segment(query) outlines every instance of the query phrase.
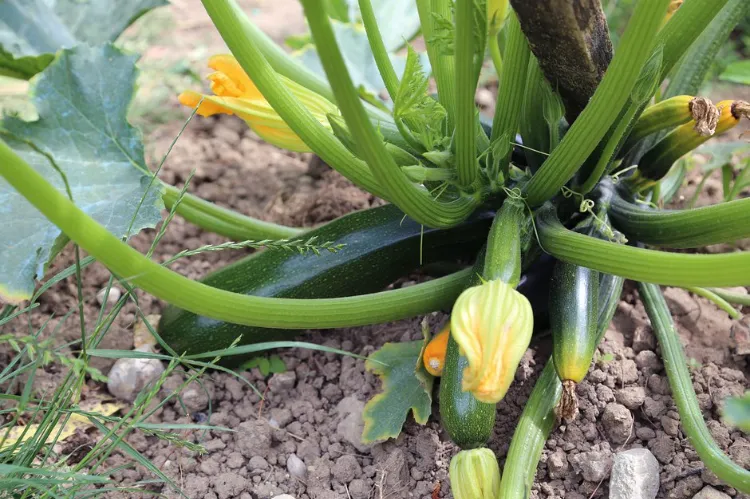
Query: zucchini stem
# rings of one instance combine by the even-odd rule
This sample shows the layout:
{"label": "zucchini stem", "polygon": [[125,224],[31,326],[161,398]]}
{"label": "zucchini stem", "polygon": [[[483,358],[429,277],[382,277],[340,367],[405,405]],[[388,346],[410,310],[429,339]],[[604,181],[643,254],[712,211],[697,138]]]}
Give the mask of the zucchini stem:
{"label": "zucchini stem", "polygon": [[704,421],[687,366],[687,361],[670,313],[659,286],[653,284],[639,283],[639,292],[644,304],[661,349],[670,385],[680,416],[682,428],[704,464],[723,481],[743,493],[750,493],[750,471],[744,469],[732,461],[719,447],[713,439]]}
{"label": "zucchini stem", "polygon": [[529,497],[538,463],[545,443],[556,423],[555,409],[562,392],[562,385],[555,371],[553,361],[550,359],[545,366],[532,391],[522,413],[513,435],[503,471],[499,497],[506,499],[523,499]]}
{"label": "zucchini stem", "polygon": [[[175,211],[186,220],[208,231],[213,232],[236,241],[259,239],[291,239],[305,232],[303,229],[288,227],[267,222],[243,215],[237,212],[221,207],[190,194],[185,193]],[[167,209],[172,209],[180,196],[181,190],[166,183],[162,183],[164,190],[162,197]]]}
{"label": "zucchini stem", "polygon": [[672,253],[633,247],[597,239],[568,230],[558,220],[554,207],[547,205],[538,210],[536,226],[541,247],[550,254],[561,260],[630,279],[680,287],[700,286],[707,287],[722,287],[743,286],[750,283],[750,253],[744,252],[711,255]]}
{"label": "zucchini stem", "polygon": [[156,263],[123,242],[86,214],[13,151],[5,142],[0,141],[0,175],[48,219],[57,226],[74,242],[110,269],[112,273],[151,294],[178,307],[206,317],[242,325],[289,329],[328,328],[362,325],[390,321],[448,308],[463,290],[471,273],[468,269],[439,279],[397,290],[342,298],[310,300],[251,296],[225,291],[191,280]]}
{"label": "zucchini stem", "polygon": [[[464,195],[453,201],[444,203],[437,200],[424,188],[411,182],[394,161],[386,149],[377,132],[367,116],[358,92],[352,81],[335,38],[331,24],[325,12],[316,0],[303,0],[302,4],[326,74],[334,76],[330,80],[338,105],[355,142],[360,156],[364,159],[371,170],[379,190],[385,190],[388,198],[414,220],[429,227],[438,228],[450,227],[456,225],[467,218],[479,204],[479,196]],[[204,3],[213,5],[218,2],[204,0]]]}

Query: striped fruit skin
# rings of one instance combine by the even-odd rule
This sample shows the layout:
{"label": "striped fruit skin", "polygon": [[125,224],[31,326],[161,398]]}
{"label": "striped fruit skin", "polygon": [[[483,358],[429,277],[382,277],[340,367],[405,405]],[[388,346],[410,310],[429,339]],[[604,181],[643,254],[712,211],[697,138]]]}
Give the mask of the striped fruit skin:
{"label": "striped fruit skin", "polygon": [[[428,229],[409,219],[393,204],[349,214],[303,235],[307,239],[315,236],[320,243],[328,241],[345,244],[345,248],[336,253],[324,252],[320,255],[267,250],[253,254],[206,276],[200,282],[216,288],[249,295],[291,298],[326,298],[357,295],[379,291],[397,279],[424,264],[447,261],[469,257],[475,253],[486,238],[493,216],[491,212],[477,212],[465,222],[449,229]],[[240,336],[240,345],[293,338],[303,331],[243,326],[200,316],[169,305],[163,312],[158,328],[159,335],[178,353],[196,354],[229,347]],[[237,365],[254,354],[230,356],[221,360],[223,365]]]}
{"label": "striped fruit skin", "polygon": [[464,370],[469,366],[466,357],[460,355],[458,345],[451,336],[448,342],[444,367],[440,383],[439,400],[441,422],[452,440],[462,449],[471,449],[484,446],[492,435],[495,422],[496,405],[480,402],[469,392],[463,391],[462,386]]}
{"label": "striped fruit skin", "polygon": [[577,383],[583,380],[590,366],[597,344],[598,299],[599,273],[593,270],[563,262],[558,262],[554,271],[550,291],[550,318],[553,341],[553,358],[556,371],[561,381],[571,381]]}

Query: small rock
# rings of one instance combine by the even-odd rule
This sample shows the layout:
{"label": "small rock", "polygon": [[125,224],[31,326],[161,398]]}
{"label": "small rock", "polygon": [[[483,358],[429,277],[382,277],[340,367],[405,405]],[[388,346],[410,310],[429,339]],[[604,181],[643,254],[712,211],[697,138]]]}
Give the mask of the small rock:
{"label": "small rock", "polygon": [[364,422],[362,416],[365,403],[357,400],[357,405],[346,403],[346,410],[341,410],[342,403],[347,400],[351,400],[350,396],[341,401],[339,405],[339,413],[349,413],[338,423],[336,431],[341,438],[352,445],[360,452],[366,452],[370,447],[370,445],[363,443],[361,438],[364,427]]}
{"label": "small rock", "polygon": [[249,459],[256,455],[263,457],[267,455],[271,445],[271,438],[272,428],[265,423],[259,420],[252,420],[240,423],[235,434],[235,447],[244,457]]}
{"label": "small rock", "polygon": [[[143,321],[138,321],[134,328],[134,345],[136,348],[144,345],[154,346],[158,343],[147,326]],[[152,314],[144,317],[153,330],[156,330],[161,316],[156,314]]]}
{"label": "small rock", "polygon": [[280,393],[278,392],[288,391],[295,387],[296,379],[296,375],[295,371],[285,371],[287,372],[273,374],[268,383],[269,389],[273,392]]}
{"label": "small rock", "polygon": [[558,448],[554,453],[550,454],[547,460],[547,465],[550,479],[562,478],[568,473],[569,466],[566,454],[562,449]]}
{"label": "small rock", "polygon": [[494,95],[491,91],[487,89],[482,87],[482,88],[477,89],[475,99],[478,106],[483,109],[487,109],[491,108],[495,106],[495,99]]}
{"label": "small rock", "polygon": [[197,381],[191,381],[181,393],[180,396],[182,403],[189,413],[199,412],[207,408],[213,391],[213,385],[206,381],[199,382]]}
{"label": "small rock", "polygon": [[629,359],[625,359],[621,362],[620,369],[620,374],[622,383],[627,384],[634,383],[638,381],[638,369],[637,365],[634,360]]}
{"label": "small rock", "polygon": [[610,451],[605,452],[593,451],[578,454],[573,457],[575,465],[580,471],[584,479],[589,482],[597,483],[607,478],[611,468],[612,462],[612,456]]}
{"label": "small rock", "polygon": [[648,445],[650,450],[651,450],[656,458],[662,463],[666,464],[671,462],[676,452],[676,442],[663,432],[658,432],[656,438],[650,441]]}
{"label": "small rock", "polygon": [[260,456],[254,456],[250,458],[248,464],[250,471],[263,471],[269,469],[269,464],[266,459]]}
{"label": "small rock", "polygon": [[224,472],[214,476],[211,480],[215,492],[220,499],[227,499],[237,497],[244,491],[247,490],[250,484],[247,479],[238,474],[230,472]]}
{"label": "small rock", "polygon": [[644,426],[640,427],[636,430],[636,435],[638,439],[643,440],[650,440],[655,438],[656,434],[654,430],[648,427]]}
{"label": "small rock", "polygon": [[659,358],[655,352],[649,350],[645,350],[638,353],[635,358],[635,362],[638,368],[643,370],[647,370],[653,372],[657,372],[661,370],[662,366],[661,362]]}
{"label": "small rock", "polygon": [[738,355],[745,356],[750,355],[750,326],[748,323],[748,318],[746,317],[739,321],[733,321],[730,334],[735,340],[736,345],[735,352]]}
{"label": "small rock", "polygon": [[304,480],[307,474],[307,468],[303,461],[295,454],[290,454],[287,460],[287,469],[291,476]]}
{"label": "small rock", "polygon": [[742,439],[737,439],[729,448],[728,453],[734,462],[745,469],[750,469],[750,444],[742,441]]}
{"label": "small rock", "polygon": [[669,395],[671,392],[670,386],[668,380],[664,377],[655,374],[650,375],[647,383],[650,391],[661,395]]}
{"label": "small rock", "polygon": [[661,421],[662,426],[666,434],[674,437],[678,436],[679,432],[679,421],[668,416],[662,416]]}
{"label": "small rock", "polygon": [[273,408],[270,412],[270,417],[269,424],[276,428],[283,428],[287,426],[293,420],[292,414],[290,410],[285,408]]}
{"label": "small rock", "polygon": [[[116,397],[128,401],[133,401],[141,390],[153,381],[160,377],[164,371],[164,367],[160,361],[156,359],[121,358],[116,361],[109,372],[107,386],[109,392]],[[147,345],[135,349],[135,351],[144,352],[152,352],[152,348]]]}
{"label": "small rock", "polygon": [[633,424],[633,417],[631,412],[623,405],[616,403],[610,403],[605,408],[601,419],[605,432],[613,444],[622,444],[626,442],[630,436]]}
{"label": "small rock", "polygon": [[358,478],[351,481],[348,487],[349,493],[353,499],[366,499],[370,497],[370,488],[367,484],[363,479]]}
{"label": "small rock", "polygon": [[648,396],[643,403],[643,411],[646,416],[650,419],[654,420],[660,418],[666,411],[666,406],[663,401],[654,399]]}
{"label": "small rock", "polygon": [[271,499],[295,499],[294,496],[287,494],[283,494],[275,496]]}
{"label": "small rock", "polygon": [[98,291],[96,295],[96,300],[98,304],[103,306],[106,295],[107,305],[111,306],[117,303],[120,298],[122,294],[121,290],[114,286],[109,289],[109,293],[107,295],[107,288],[103,288]]}
{"label": "small rock", "polygon": [[654,499],[659,491],[659,465],[655,457],[647,449],[637,448],[615,454],[609,485],[610,490],[609,499]]}
{"label": "small rock", "polygon": [[655,351],[656,345],[655,338],[653,332],[649,326],[645,325],[636,328],[634,333],[632,350],[637,354],[642,351],[647,350]]}
{"label": "small rock", "polygon": [[351,455],[343,455],[337,459],[332,469],[333,478],[342,483],[348,483],[362,473],[361,468],[356,458]]}
{"label": "small rock", "polygon": [[615,400],[614,394],[610,388],[602,384],[596,385],[596,397],[599,402],[607,403]]}
{"label": "small rock", "polygon": [[644,403],[646,395],[645,388],[638,386],[631,387],[627,387],[620,389],[615,392],[615,397],[616,401],[631,410],[636,410]]}
{"label": "small rock", "polygon": [[709,485],[707,485],[694,496],[693,499],[732,499],[729,495],[719,491]]}

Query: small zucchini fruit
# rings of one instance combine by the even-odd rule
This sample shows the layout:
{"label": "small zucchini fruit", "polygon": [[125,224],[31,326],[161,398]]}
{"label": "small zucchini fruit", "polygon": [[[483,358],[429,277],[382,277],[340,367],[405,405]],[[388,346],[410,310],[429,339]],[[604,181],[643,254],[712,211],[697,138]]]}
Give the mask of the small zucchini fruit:
{"label": "small zucchini fruit", "polygon": [[590,269],[560,261],[556,265],[550,286],[550,318],[553,341],[553,359],[556,371],[563,384],[563,392],[558,409],[558,415],[567,420],[575,419],[578,412],[578,407],[575,391],[577,383],[583,380],[590,366],[598,341],[598,298],[599,272]]}

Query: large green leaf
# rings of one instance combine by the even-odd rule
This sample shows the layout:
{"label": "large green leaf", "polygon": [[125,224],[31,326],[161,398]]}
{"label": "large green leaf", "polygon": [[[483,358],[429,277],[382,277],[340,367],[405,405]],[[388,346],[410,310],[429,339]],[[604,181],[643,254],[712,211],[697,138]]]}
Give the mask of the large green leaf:
{"label": "large green leaf", "polygon": [[414,419],[421,424],[425,424],[431,413],[433,377],[425,370],[421,361],[424,345],[428,339],[403,343],[387,343],[380,349],[369,356],[365,366],[380,377],[383,385],[381,392],[368,401],[363,412],[364,428],[361,442],[370,443],[398,437],[409,412],[413,411]]}
{"label": "large green leaf", "polygon": [[[50,182],[64,192],[63,178],[50,161],[50,156],[67,178],[75,204],[117,236],[133,235],[145,227],[154,227],[161,219],[160,211],[163,207],[157,183],[147,192],[150,177],[145,172],[143,148],[140,133],[127,122],[126,113],[132,99],[137,72],[135,66],[136,56],[126,55],[111,45],[95,47],[82,46],[61,52],[52,64],[32,81],[31,94],[39,116],[38,121],[26,122],[10,116],[0,122],[1,137]],[[34,279],[42,277],[46,264],[65,241],[61,239],[61,232],[6,183],[0,178],[0,212],[3,216],[3,223],[0,227],[0,298],[13,302],[28,298],[33,291]]]}
{"label": "large green leaf", "polygon": [[71,48],[83,43],[94,45],[114,41],[126,27],[150,9],[167,4],[165,0],[3,0],[0,3],[0,75],[26,79],[43,70],[52,60],[55,53],[60,49]]}

